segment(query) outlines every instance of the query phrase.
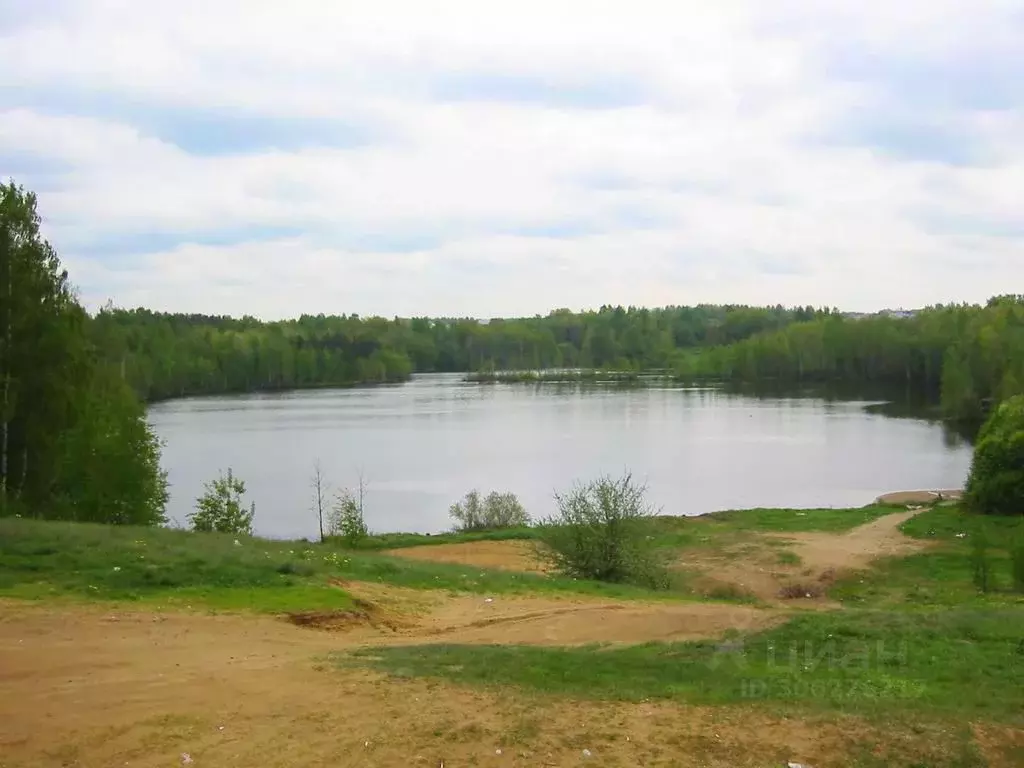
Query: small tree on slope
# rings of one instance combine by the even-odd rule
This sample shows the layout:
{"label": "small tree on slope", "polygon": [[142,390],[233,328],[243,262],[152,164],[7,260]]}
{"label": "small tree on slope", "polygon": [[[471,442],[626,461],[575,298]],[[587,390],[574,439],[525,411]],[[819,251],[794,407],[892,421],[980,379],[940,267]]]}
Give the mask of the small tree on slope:
{"label": "small tree on slope", "polygon": [[206,493],[197,500],[197,510],[188,517],[194,531],[201,532],[216,532],[252,535],[252,525],[255,513],[254,502],[246,509],[243,505],[242,496],[245,492],[245,483],[240,479],[235,477],[229,467],[227,474],[205,485]]}

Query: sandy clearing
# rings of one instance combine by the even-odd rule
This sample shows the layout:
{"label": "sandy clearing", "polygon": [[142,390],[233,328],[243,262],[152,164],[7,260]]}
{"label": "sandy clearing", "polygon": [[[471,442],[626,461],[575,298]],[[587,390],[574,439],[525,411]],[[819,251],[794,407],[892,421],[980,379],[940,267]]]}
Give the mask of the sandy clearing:
{"label": "sandy clearing", "polygon": [[320,624],[325,628],[344,632],[343,643],[350,646],[440,643],[469,644],[507,644],[564,646],[591,644],[623,644],[721,637],[729,630],[750,631],[771,626],[784,620],[786,612],[725,603],[616,601],[567,594],[548,597],[500,595],[454,595],[355,582],[340,584],[365,605],[371,606],[366,622],[333,622],[328,614]]}
{"label": "sandy clearing", "polygon": [[423,561],[462,564],[472,567],[542,573],[546,570],[543,563],[537,558],[534,542],[517,540],[507,541],[485,541],[421,546],[388,550],[385,554]]}
{"label": "sandy clearing", "polygon": [[[908,538],[898,528],[921,510],[915,509],[888,515],[844,533],[761,533],[738,547],[742,552],[729,549],[719,555],[707,555],[699,552],[683,554],[677,565],[696,572],[705,590],[728,584],[774,604],[799,599],[801,605],[813,608],[836,608],[840,606],[823,597],[829,585],[841,574],[867,568],[878,558],[911,554],[931,546],[930,542]],[[779,560],[781,552],[788,552],[799,557],[799,564],[787,564]],[[758,539],[767,546],[757,547]]]}
{"label": "sandy clearing", "polygon": [[[324,654],[348,647],[345,635],[297,628],[271,618],[110,611],[91,607],[49,607],[8,602],[0,604],[0,761],[2,768],[152,768],[182,765],[181,754],[188,753],[195,768],[334,768],[348,766],[581,766],[692,766],[753,768],[795,760],[824,768],[847,765],[858,744],[896,743],[904,757],[926,751],[937,728],[894,734],[889,724],[874,726],[848,716],[794,719],[746,707],[704,708],[665,703],[590,703],[509,691],[475,690],[420,680],[391,679],[359,669],[337,668],[323,661]],[[994,756],[1008,737],[991,729],[985,736]]]}

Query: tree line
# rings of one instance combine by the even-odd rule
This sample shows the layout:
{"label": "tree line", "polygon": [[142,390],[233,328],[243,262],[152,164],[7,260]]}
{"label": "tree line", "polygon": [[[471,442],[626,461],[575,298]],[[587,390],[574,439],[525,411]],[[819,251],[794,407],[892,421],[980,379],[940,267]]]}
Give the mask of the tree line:
{"label": "tree line", "polygon": [[809,321],[794,323],[775,331],[757,334],[736,343],[691,353],[678,360],[674,373],[681,378],[717,378],[736,381],[833,382],[898,385],[940,399],[944,414],[953,420],[980,421],[995,403],[1024,392],[1024,295],[994,297],[985,305],[935,305],[905,317],[881,315],[852,319],[832,312]]}
{"label": "tree line", "polygon": [[146,422],[144,406],[94,339],[94,323],[75,297],[55,249],[40,236],[36,196],[11,182],[0,185],[0,515],[27,515],[83,521],[152,524],[163,521],[168,488],[159,464],[159,444]]}
{"label": "tree line", "polygon": [[703,305],[657,309],[606,307],[590,312],[555,311],[544,317],[484,321],[466,318],[450,319],[305,315],[295,320],[264,323],[254,318],[157,313],[146,309],[123,310],[108,306],[98,313],[92,324],[95,339],[142,399],[151,400],[194,395],[404,381],[414,372],[454,372],[565,368],[596,368],[630,371],[671,368],[684,350],[726,344],[829,312],[808,307],[800,308]]}

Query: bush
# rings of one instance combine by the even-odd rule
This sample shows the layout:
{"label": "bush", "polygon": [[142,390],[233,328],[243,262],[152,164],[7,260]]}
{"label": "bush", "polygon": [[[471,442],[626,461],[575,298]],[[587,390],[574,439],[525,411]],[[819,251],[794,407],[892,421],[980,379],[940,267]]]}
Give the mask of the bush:
{"label": "bush", "polygon": [[964,502],[968,510],[983,514],[1024,514],[1024,394],[1003,401],[993,412],[979,434],[965,491]]}
{"label": "bush", "polygon": [[529,526],[531,521],[529,516],[522,504],[514,494],[492,492],[482,500],[478,491],[472,490],[459,502],[450,506],[450,516],[457,521],[456,529],[460,531],[477,531],[503,529]]}
{"label": "bush", "polygon": [[646,487],[633,484],[631,475],[627,474],[618,480],[604,477],[590,483],[577,486],[566,495],[555,495],[559,514],[540,523],[541,556],[557,571],[566,576],[665,589],[669,584],[668,572],[663,558],[653,542],[649,520],[657,513],[645,500]]}
{"label": "bush", "polygon": [[344,490],[337,494],[335,503],[329,514],[328,531],[330,535],[341,537],[345,545],[349,547],[357,547],[368,535],[368,529],[364,518],[361,494],[359,500],[350,490]]}
{"label": "bush", "polygon": [[245,492],[245,483],[234,476],[230,467],[226,475],[206,484],[206,493],[197,500],[197,510],[188,517],[194,531],[201,532],[215,532],[252,535],[252,527],[255,511],[254,502],[247,511],[243,506],[242,496]]}

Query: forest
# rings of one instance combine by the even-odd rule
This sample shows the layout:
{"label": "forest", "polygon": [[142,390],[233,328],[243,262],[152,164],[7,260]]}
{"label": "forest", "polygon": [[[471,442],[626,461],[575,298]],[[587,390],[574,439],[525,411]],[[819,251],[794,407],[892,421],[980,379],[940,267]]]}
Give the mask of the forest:
{"label": "forest", "polygon": [[833,313],[806,322],[794,323],[774,332],[760,333],[735,343],[693,353],[679,360],[674,371],[682,379],[712,378],[735,381],[831,382],[899,385],[931,398],[939,398],[944,415],[950,419],[978,423],[995,403],[1024,392],[1024,296],[1010,295],[991,298],[985,306],[963,304],[925,308],[909,317],[894,317],[883,314],[853,319]]}
{"label": "forest", "polygon": [[141,398],[151,400],[192,395],[404,381],[414,372],[464,372],[468,371],[567,368],[596,368],[629,371],[672,368],[683,350],[728,344],[819,316],[823,312],[810,308],[723,306],[672,307],[655,310],[606,306],[594,312],[555,311],[544,317],[503,320],[399,318],[318,315],[280,322],[261,322],[255,319],[156,313],[145,309],[123,310],[108,306],[93,319],[94,336]]}
{"label": "forest", "polygon": [[12,183],[0,184],[0,406],[0,516],[25,514],[80,521],[143,524],[162,523],[167,499],[166,477],[161,470],[159,444],[146,422],[146,409],[94,336],[94,321],[76,299],[69,278],[52,246],[41,238],[35,195]]}

